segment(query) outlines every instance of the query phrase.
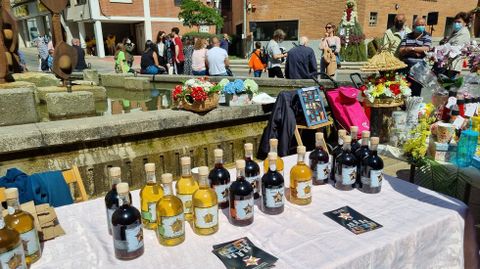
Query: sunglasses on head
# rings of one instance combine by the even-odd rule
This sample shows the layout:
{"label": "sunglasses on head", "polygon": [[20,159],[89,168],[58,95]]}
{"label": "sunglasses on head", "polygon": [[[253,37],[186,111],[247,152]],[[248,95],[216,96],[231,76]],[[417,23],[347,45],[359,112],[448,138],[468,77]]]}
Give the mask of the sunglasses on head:
{"label": "sunglasses on head", "polygon": [[324,28],[328,29],[332,29],[334,27],[330,26],[327,26]]}

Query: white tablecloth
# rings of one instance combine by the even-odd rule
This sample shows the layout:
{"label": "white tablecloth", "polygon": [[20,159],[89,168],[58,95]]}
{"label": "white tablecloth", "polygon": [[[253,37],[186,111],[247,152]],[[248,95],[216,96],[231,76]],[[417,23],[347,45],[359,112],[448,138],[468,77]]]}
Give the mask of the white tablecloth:
{"label": "white tablecloth", "polygon": [[[205,269],[224,268],[223,263],[211,252],[212,245],[247,236],[255,244],[279,258],[275,268],[423,268],[463,268],[464,260],[463,246],[466,205],[457,200],[392,177],[387,176],[380,194],[364,194],[357,190],[345,192],[336,190],[330,185],[313,187],[313,203],[306,206],[299,206],[286,202],[284,214],[272,216],[262,213],[256,206],[254,223],[246,227],[237,227],[228,223],[227,210],[220,214],[220,228],[216,234],[209,236],[201,236],[194,234],[190,226],[186,225],[186,241],[180,245],[173,247],[164,247],[159,244],[153,231],[144,230],[145,252],[143,256],[131,261],[119,261],[114,256],[112,239],[107,230],[104,199],[101,198],[55,209],[61,225],[67,234],[45,243],[42,257],[32,268],[73,268],[77,269],[98,268],[134,268],[138,269],[157,268],[200,268]],[[360,235],[355,235],[322,214],[346,205],[350,206],[366,216],[381,224],[383,228]],[[284,157],[287,172],[296,161],[296,156]],[[139,208],[139,191],[132,191],[133,204]],[[290,176],[285,175],[287,187]],[[231,171],[233,178],[235,173]]]}

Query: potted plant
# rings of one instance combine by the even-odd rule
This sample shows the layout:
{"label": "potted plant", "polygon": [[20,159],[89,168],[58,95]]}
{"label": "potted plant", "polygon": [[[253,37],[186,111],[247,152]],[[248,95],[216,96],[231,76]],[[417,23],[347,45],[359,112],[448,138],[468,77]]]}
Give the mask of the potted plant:
{"label": "potted plant", "polygon": [[367,83],[359,89],[363,92],[367,106],[377,106],[382,107],[395,106],[399,106],[403,104],[405,98],[411,96],[411,90],[409,84],[404,76],[397,73],[390,72],[380,76],[373,75],[368,78]]}
{"label": "potted plant", "polygon": [[258,94],[258,84],[254,80],[250,79],[242,80],[237,78],[234,82],[230,82],[225,79],[218,84],[223,86],[222,94],[225,94],[225,98],[227,106],[240,106],[252,104],[252,99],[254,95]]}
{"label": "potted plant", "polygon": [[177,107],[186,110],[196,112],[206,112],[211,110],[217,107],[220,98],[219,94],[221,87],[217,84],[210,82],[207,77],[203,78],[196,78],[187,80],[183,85],[178,85],[173,89],[172,96],[173,100]]}

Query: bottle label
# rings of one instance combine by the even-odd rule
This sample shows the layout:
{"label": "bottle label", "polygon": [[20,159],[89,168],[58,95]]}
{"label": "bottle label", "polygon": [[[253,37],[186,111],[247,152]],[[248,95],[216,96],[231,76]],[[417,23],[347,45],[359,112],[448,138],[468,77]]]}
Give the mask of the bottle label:
{"label": "bottle label", "polygon": [[21,244],[20,243],[17,247],[7,252],[0,254],[0,268],[9,268],[22,269],[26,269],[27,267],[24,254],[24,251]]}
{"label": "bottle label", "polygon": [[143,236],[143,232],[142,227],[140,223],[137,223],[132,225],[126,226],[126,229],[124,231],[125,235],[124,237],[121,235],[122,231],[122,225],[119,225],[118,232],[119,234],[115,234],[114,247],[119,250],[124,250],[128,252],[133,252],[139,249],[144,246]]}
{"label": "bottle label", "polygon": [[156,204],[155,202],[152,202],[148,203],[148,211],[142,211],[142,217],[145,221],[146,220],[151,223],[155,223],[156,221]]}
{"label": "bottle label", "polygon": [[370,170],[370,187],[374,188],[376,187],[380,187],[382,183],[383,179],[383,170]]}
{"label": "bottle label", "polygon": [[160,219],[160,225],[158,225],[158,234],[164,238],[166,239],[170,239],[180,237],[184,235],[185,231],[184,222],[185,222],[184,213],[182,213],[175,216],[167,217],[168,216],[163,217],[159,217]]}
{"label": "bottle label", "polygon": [[324,180],[328,179],[329,173],[329,163],[318,163],[316,167],[315,176],[316,174],[316,180]]}
{"label": "bottle label", "polygon": [[225,184],[223,185],[213,185],[213,187],[217,195],[217,199],[219,204],[228,201],[228,198],[229,184]]}
{"label": "bottle label", "polygon": [[312,188],[312,181],[310,180],[306,181],[297,182],[296,192],[297,194],[297,198],[300,199],[307,199],[311,197],[312,196],[311,192]]}
{"label": "bottle label", "polygon": [[35,228],[33,228],[33,229],[27,232],[20,234],[20,236],[25,251],[25,255],[28,256],[35,254],[40,249],[40,245],[39,241],[38,234]]}
{"label": "bottle label", "polygon": [[116,209],[117,208],[113,208],[111,209],[107,209],[107,220],[108,228],[111,233],[112,230],[112,225],[111,220],[112,222],[112,216]]}
{"label": "bottle label", "polygon": [[284,205],[284,188],[283,183],[281,186],[274,188],[265,188],[265,196],[264,194],[265,203],[266,207],[271,208],[276,208],[280,207]]}
{"label": "bottle label", "polygon": [[248,177],[246,177],[246,179],[252,186],[254,190],[254,193],[260,193],[259,189],[260,185],[259,183],[260,181],[260,175],[256,175],[258,176]]}
{"label": "bottle label", "polygon": [[254,209],[254,200],[253,195],[250,199],[244,200],[236,200],[234,201],[235,215],[235,219],[238,220],[245,220],[249,219],[253,217]]}
{"label": "bottle label", "polygon": [[9,215],[13,215],[15,212],[15,208],[11,206],[8,206],[7,209]]}
{"label": "bottle label", "polygon": [[192,195],[187,195],[177,194],[177,197],[180,198],[183,204],[184,214],[191,214],[192,212]]}
{"label": "bottle label", "polygon": [[218,225],[218,205],[214,205],[214,206],[206,208],[200,208],[198,207],[194,208],[195,222],[195,227],[203,229],[207,228],[211,228],[217,225]]}
{"label": "bottle label", "polygon": [[355,183],[356,177],[356,166],[350,166],[342,165],[342,182],[340,182],[344,185],[351,185]]}

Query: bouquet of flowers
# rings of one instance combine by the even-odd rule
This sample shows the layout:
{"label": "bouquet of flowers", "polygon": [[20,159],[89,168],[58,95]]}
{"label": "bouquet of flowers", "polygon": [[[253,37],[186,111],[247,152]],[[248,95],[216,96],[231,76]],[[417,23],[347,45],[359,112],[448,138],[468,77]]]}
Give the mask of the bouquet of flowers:
{"label": "bouquet of flowers", "polygon": [[411,96],[411,90],[409,84],[404,76],[397,73],[388,73],[383,76],[379,76],[373,75],[369,77],[367,81],[367,85],[360,87],[360,89],[370,103],[374,103],[377,99],[393,99],[398,101],[402,100],[406,97]]}
{"label": "bouquet of flowers", "polygon": [[250,79],[243,80],[239,79],[237,79],[232,82],[228,81],[228,79],[223,79],[223,80],[219,82],[219,85],[223,86],[223,92],[224,94],[235,95],[246,94],[253,95],[257,95],[259,89],[258,85],[254,80]]}
{"label": "bouquet of flowers", "polygon": [[218,94],[222,87],[209,81],[207,77],[203,78],[196,78],[187,80],[183,85],[178,85],[173,89],[172,96],[174,102],[178,104],[178,106],[188,110],[199,112],[211,110],[217,106],[219,97]]}
{"label": "bouquet of flowers", "polygon": [[480,45],[477,44],[476,41],[473,41],[472,44],[468,45],[463,48],[462,53],[467,57],[468,65],[470,69],[470,72],[480,74]]}

